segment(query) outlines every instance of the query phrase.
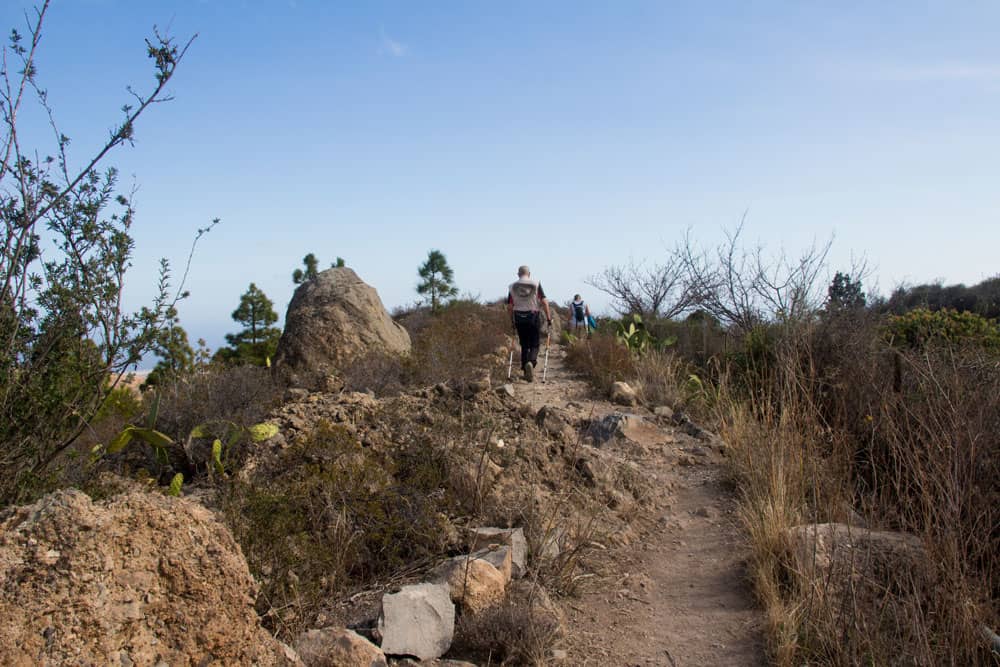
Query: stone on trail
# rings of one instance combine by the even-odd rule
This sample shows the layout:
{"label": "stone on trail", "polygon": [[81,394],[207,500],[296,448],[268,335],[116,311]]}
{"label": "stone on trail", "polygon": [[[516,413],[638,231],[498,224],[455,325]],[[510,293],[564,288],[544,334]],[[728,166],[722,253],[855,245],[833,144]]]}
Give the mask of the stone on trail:
{"label": "stone on trail", "polygon": [[672,421],[674,417],[674,412],[672,408],[668,406],[658,406],[654,408],[653,412],[656,417],[660,417]]}
{"label": "stone on trail", "polygon": [[527,546],[527,541],[524,534],[523,528],[516,528],[508,529],[493,527],[481,527],[473,530],[473,542],[472,547],[474,551],[488,547],[494,544],[508,545],[511,550],[512,574],[513,578],[519,578],[526,574]]}
{"label": "stone on trail", "polygon": [[496,389],[496,393],[502,398],[512,399],[516,397],[514,386],[509,383],[507,383]]}
{"label": "stone on trail", "polygon": [[295,643],[295,649],[306,667],[387,667],[387,661],[382,650],[354,631],[343,628],[324,628],[310,630],[299,637]]}
{"label": "stone on trail", "polygon": [[293,385],[306,387],[319,384],[322,379],[374,351],[381,351],[392,354],[406,354],[411,346],[409,335],[402,326],[394,322],[386,311],[375,289],[365,283],[350,268],[340,267],[323,271],[297,288],[288,307],[285,319],[285,329],[280,339],[274,361],[276,371]]}
{"label": "stone on trail", "polygon": [[382,608],[378,621],[378,631],[382,638],[381,647],[386,655],[410,655],[426,660],[436,659],[449,650],[454,635],[455,607],[451,600],[449,587],[445,584],[425,583],[405,586],[397,593],[383,595]]}
{"label": "stone on trail", "polygon": [[624,382],[619,381],[613,383],[610,392],[610,398],[613,403],[626,406],[635,406],[638,402],[638,397],[635,391],[631,386]]}

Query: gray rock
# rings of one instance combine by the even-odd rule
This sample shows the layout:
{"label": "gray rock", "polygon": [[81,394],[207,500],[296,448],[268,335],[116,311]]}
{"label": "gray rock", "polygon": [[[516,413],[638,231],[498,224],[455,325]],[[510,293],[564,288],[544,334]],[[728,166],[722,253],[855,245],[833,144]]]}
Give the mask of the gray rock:
{"label": "gray rock", "polygon": [[275,371],[287,380],[307,387],[320,386],[328,376],[370,352],[378,350],[393,354],[406,354],[411,346],[409,335],[402,326],[394,322],[386,311],[375,289],[364,283],[350,268],[342,267],[323,271],[297,288],[288,307],[285,319],[285,328],[279,342],[274,361]]}
{"label": "gray rock", "polygon": [[523,576],[526,572],[527,550],[527,541],[524,534],[523,528],[508,529],[492,527],[481,527],[473,530],[473,539],[472,550],[474,551],[486,548],[494,544],[509,546],[511,551],[512,575],[515,579]]}
{"label": "gray rock", "polygon": [[496,393],[502,398],[507,398],[512,399],[516,397],[514,386],[511,384],[507,383],[496,389]]}
{"label": "gray rock", "polygon": [[672,408],[668,406],[656,406],[653,411],[655,416],[663,418],[669,420],[673,420],[674,412]]}
{"label": "gray rock", "polygon": [[405,586],[398,593],[383,595],[382,609],[378,619],[378,629],[382,639],[381,648],[386,655],[412,655],[424,660],[437,659],[449,649],[454,635],[455,607],[451,600],[448,585],[425,583]]}
{"label": "gray rock", "polygon": [[559,437],[568,425],[568,420],[566,415],[561,411],[550,406],[544,406],[538,412],[535,417],[537,424],[550,435],[555,437]]}

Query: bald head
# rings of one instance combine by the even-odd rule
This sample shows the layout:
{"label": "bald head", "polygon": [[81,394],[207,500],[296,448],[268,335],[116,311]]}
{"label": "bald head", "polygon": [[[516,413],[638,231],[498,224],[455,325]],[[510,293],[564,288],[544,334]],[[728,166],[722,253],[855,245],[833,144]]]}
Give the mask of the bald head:
{"label": "bald head", "polygon": [[518,277],[520,278],[530,276],[530,270],[527,265],[523,265],[518,268]]}

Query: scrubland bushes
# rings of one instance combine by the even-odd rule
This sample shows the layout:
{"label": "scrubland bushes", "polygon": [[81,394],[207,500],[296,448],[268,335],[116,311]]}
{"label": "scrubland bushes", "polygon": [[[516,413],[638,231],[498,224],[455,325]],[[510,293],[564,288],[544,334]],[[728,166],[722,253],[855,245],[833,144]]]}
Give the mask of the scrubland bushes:
{"label": "scrubland bushes", "polygon": [[499,304],[481,304],[471,300],[459,299],[440,306],[438,312],[432,313],[429,308],[421,307],[396,312],[395,317],[407,330],[411,337],[412,351],[406,359],[376,352],[360,359],[344,371],[346,387],[353,390],[373,391],[378,395],[394,395],[406,387],[432,385],[440,382],[468,380],[483,373],[485,356],[494,354],[506,341],[505,336],[511,328],[505,307]]}
{"label": "scrubland bushes", "polygon": [[[567,359],[604,388],[612,378],[634,381],[647,403],[679,405],[717,428],[730,447],[730,461],[751,546],[750,574],[767,614],[771,653],[777,664],[994,664],[981,629],[1000,624],[1000,360],[997,323],[974,313],[920,308],[889,315],[881,302],[867,308],[856,277],[832,285],[825,307],[815,297],[816,264],[808,259],[782,272],[764,261],[761,249],[745,254],[733,243],[712,258],[688,252],[695,291],[716,285],[709,299],[692,302],[705,309],[687,320],[645,323],[657,335],[675,335],[677,343],[664,353],[629,354],[624,345],[606,333],[571,346]],[[898,572],[865,572],[858,562],[846,596],[816,595],[835,581],[804,581],[791,556],[791,527],[821,522],[840,522],[917,536],[921,577],[907,567]],[[785,285],[788,294],[758,299],[769,287]],[[853,290],[851,299],[834,299],[834,286],[843,292],[845,284]],[[753,268],[749,278],[728,269]]]}

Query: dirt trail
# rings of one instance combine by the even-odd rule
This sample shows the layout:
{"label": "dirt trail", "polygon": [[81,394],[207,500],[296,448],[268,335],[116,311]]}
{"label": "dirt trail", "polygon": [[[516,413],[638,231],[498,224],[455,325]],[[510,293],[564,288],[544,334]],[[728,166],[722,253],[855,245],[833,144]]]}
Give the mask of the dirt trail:
{"label": "dirt trail", "polygon": [[[639,429],[633,437],[641,446],[623,453],[655,477],[658,488],[646,515],[638,518],[640,539],[611,553],[613,570],[588,587],[580,597],[566,600],[569,664],[601,666],[663,665],[673,667],[765,664],[760,627],[760,611],[756,609],[745,576],[746,547],[734,517],[732,490],[726,486],[721,458],[711,445],[692,438],[673,426],[664,426],[662,421],[654,428]],[[565,368],[562,348],[551,346],[546,384],[541,382],[541,359],[534,384],[516,380],[516,395],[536,408],[553,405],[579,417],[595,419],[617,412],[636,414],[655,424],[653,416],[644,408],[622,408],[595,397],[592,387]]]}

